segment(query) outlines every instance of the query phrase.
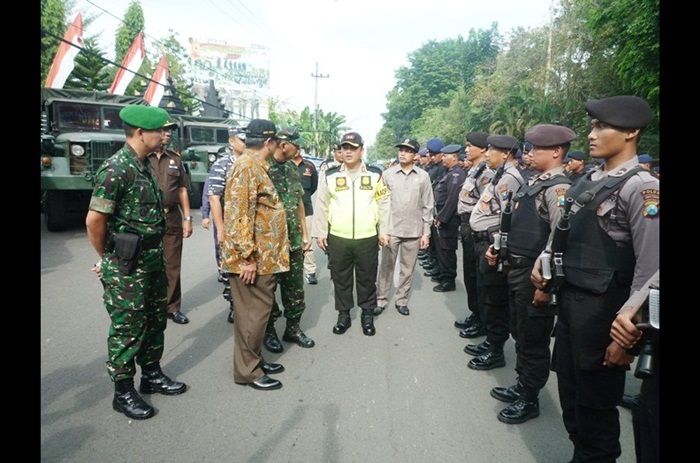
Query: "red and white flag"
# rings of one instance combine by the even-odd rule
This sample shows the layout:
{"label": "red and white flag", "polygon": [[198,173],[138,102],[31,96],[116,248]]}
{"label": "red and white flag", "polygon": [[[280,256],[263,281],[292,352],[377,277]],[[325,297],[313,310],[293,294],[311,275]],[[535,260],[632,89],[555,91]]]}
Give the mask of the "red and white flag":
{"label": "red and white flag", "polygon": [[165,55],[163,55],[160,60],[152,77],[148,87],[144,95],[144,99],[152,106],[158,106],[164,94],[165,89],[168,85],[169,67],[167,59]]}
{"label": "red and white flag", "polygon": [[[45,87],[50,88],[62,88],[69,75],[70,75],[75,65],[74,61],[76,56],[83,46],[83,30],[82,17],[79,12],[74,20],[68,27],[63,38],[65,41],[60,44],[49,72],[45,83]],[[80,47],[78,48],[65,42],[69,42]]]}
{"label": "red and white flag", "polygon": [[109,94],[123,95],[127,87],[140,67],[145,57],[145,48],[144,44],[143,33],[139,32],[135,38],[131,46],[122,61],[121,66],[117,71],[116,75],[109,90]]}

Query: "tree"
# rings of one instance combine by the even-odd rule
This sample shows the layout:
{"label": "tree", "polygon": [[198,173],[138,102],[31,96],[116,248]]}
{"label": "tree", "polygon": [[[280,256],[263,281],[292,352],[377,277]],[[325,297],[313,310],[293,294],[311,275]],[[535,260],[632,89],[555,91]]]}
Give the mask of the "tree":
{"label": "tree", "polygon": [[[177,34],[171,29],[169,29],[169,35],[164,39],[160,41],[160,46],[167,57],[170,71],[170,76],[173,82],[175,90],[186,112],[191,114],[200,107],[201,103],[196,99],[192,87],[192,81],[186,77],[187,73],[186,67],[187,61],[187,51],[177,38]],[[158,58],[153,55],[153,62],[157,62]]]}
{"label": "tree", "polygon": [[107,91],[111,85],[112,77],[108,64],[105,60],[103,51],[98,48],[96,36],[92,36],[84,40],[84,49],[79,52],[75,59],[75,66],[66,83],[64,88],[73,88],[102,91]]}
{"label": "tree", "polygon": [[41,78],[42,86],[45,81],[53,61],[60,42],[59,38],[62,38],[65,32],[67,20],[66,19],[66,0],[41,0],[41,27],[42,31],[41,44],[41,56],[40,60]]}

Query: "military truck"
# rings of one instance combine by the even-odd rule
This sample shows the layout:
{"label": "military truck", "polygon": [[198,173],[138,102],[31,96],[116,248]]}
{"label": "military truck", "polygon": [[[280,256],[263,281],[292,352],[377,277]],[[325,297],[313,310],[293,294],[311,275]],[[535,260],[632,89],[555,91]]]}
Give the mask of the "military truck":
{"label": "military truck", "polygon": [[190,174],[191,184],[189,199],[191,208],[199,208],[201,204],[202,190],[212,164],[223,152],[228,143],[228,129],[238,125],[236,120],[222,118],[171,114],[171,119],[177,123],[177,130],[173,131],[169,147],[179,153],[187,170]]}
{"label": "military truck", "polygon": [[128,104],[147,104],[141,97],[113,95],[94,91],[43,88],[42,94],[41,153],[40,164],[41,186],[43,193],[43,207],[48,231],[59,231],[65,229],[73,220],[85,216],[94,183],[94,176],[101,164],[123,146],[125,138],[122,122],[118,115],[119,111]]}

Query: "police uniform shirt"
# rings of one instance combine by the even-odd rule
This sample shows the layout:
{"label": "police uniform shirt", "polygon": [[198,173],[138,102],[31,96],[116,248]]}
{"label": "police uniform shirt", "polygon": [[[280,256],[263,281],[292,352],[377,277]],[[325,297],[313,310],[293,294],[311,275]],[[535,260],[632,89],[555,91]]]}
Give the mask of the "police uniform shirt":
{"label": "police uniform shirt", "polygon": [[629,298],[623,305],[620,311],[627,307],[633,307],[639,309],[646,300],[650,292],[649,286],[654,286],[658,287],[660,280],[660,272],[658,269],[652,276],[639,290],[633,291]]}
{"label": "police uniform shirt", "polygon": [[[647,171],[641,170],[626,181],[623,187],[606,199],[598,208],[597,213],[599,225],[614,241],[625,243],[632,242],[636,259],[633,282],[631,286],[632,291],[639,290],[659,267],[659,180]],[[619,177],[639,164],[636,156],[611,171],[604,170],[600,168],[591,173],[591,180],[600,180],[608,176]]]}
{"label": "police uniform shirt", "polygon": [[[459,201],[457,210],[458,214],[471,213],[484,190],[490,183],[496,171],[486,167],[479,176],[477,179],[469,176],[465,179],[459,195]],[[478,166],[473,166],[472,169],[478,168]]]}
{"label": "police uniform shirt", "polygon": [[430,228],[432,221],[432,211],[434,203],[433,193],[429,175],[423,170],[413,165],[407,174],[398,164],[385,170],[382,177],[387,188],[392,192],[389,219],[388,234],[402,238],[415,238],[425,235],[431,235]]}
{"label": "police uniform shirt", "polygon": [[[555,230],[563,211],[563,207],[565,203],[566,194],[571,185],[566,183],[562,183],[547,188],[536,195],[535,200],[535,206],[539,216],[541,218],[550,224],[550,234],[548,240],[548,245],[550,244]],[[527,184],[531,186],[537,183],[548,180],[557,175],[565,176],[565,174],[563,166],[559,166],[538,175],[531,177]]]}
{"label": "police uniform shirt", "polygon": [[507,167],[498,183],[495,187],[490,183],[485,188],[472,212],[469,222],[470,228],[475,232],[485,231],[492,227],[497,227],[500,223],[500,213],[509,191],[512,191],[514,195],[525,182],[515,164],[510,163]]}

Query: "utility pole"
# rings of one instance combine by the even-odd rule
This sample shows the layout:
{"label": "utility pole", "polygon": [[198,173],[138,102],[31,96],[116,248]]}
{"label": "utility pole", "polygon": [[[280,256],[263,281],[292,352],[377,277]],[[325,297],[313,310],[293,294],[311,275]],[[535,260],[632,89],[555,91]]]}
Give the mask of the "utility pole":
{"label": "utility pole", "polygon": [[329,78],[329,74],[319,74],[318,67],[318,61],[315,64],[315,73],[310,74],[315,80],[314,103],[314,115],[313,120],[314,138],[315,142],[314,145],[314,155],[318,155],[318,147],[319,143],[318,136],[318,126],[317,122],[318,116],[318,105],[317,101],[318,85],[318,79],[323,78]]}

